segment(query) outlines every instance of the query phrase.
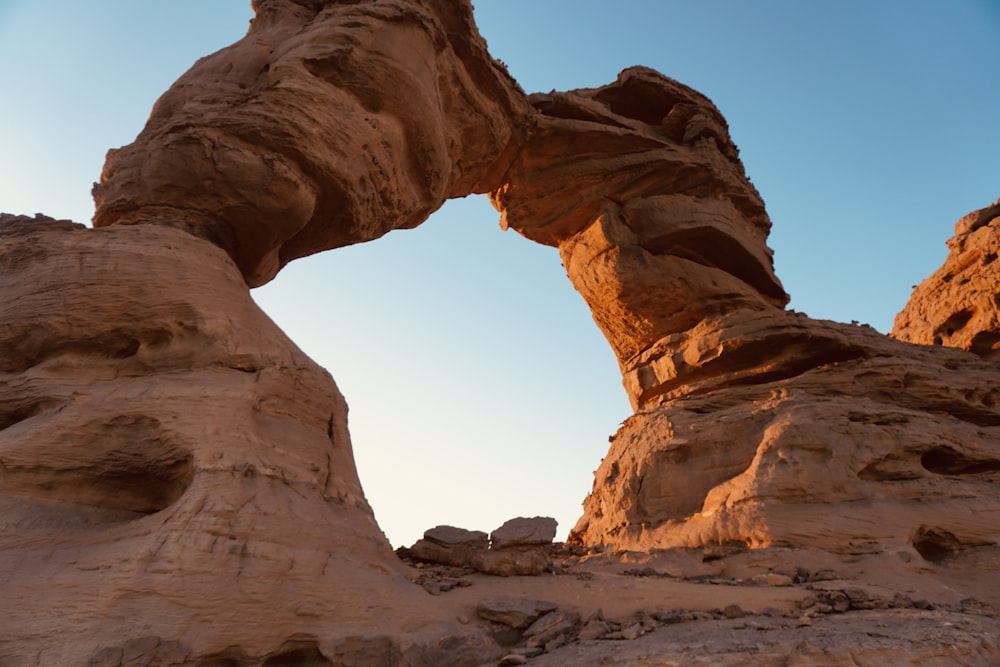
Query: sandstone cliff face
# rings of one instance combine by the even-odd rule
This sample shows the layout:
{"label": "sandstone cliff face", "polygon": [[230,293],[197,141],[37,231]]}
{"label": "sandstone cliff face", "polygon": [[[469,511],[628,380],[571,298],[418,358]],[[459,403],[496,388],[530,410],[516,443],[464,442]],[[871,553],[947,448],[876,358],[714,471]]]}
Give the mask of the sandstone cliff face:
{"label": "sandstone cliff face", "polygon": [[[489,190],[505,224],[532,240],[558,247],[570,279],[585,298],[618,358],[635,413],[614,437],[572,538],[585,546],[631,550],[728,544],[817,550],[853,561],[863,553],[921,570],[988,560],[1000,538],[1000,389],[996,389],[995,206],[961,224],[952,263],[922,287],[897,324],[896,338],[948,345],[918,346],[860,327],[813,320],[789,310],[766,244],[770,223],[759,195],[747,179],[721,113],[704,96],[649,69],[631,68],[604,87],[527,97],[486,52],[466,2],[257,0],[257,17],[246,39],[199,62],[162,97],[136,143],[111,153],[96,194],[96,230],[53,220],[0,219],[0,571],[3,575],[0,665],[476,665],[498,657],[498,644],[456,608],[432,601],[390,550],[367,505],[354,467],[344,399],[327,373],[304,356],[252,303],[246,286],[264,283],[291,259],[418,224],[447,198]],[[651,623],[607,623],[596,616],[591,627],[649,630]],[[581,632],[576,612],[554,611],[568,632]],[[950,599],[955,616],[973,608]]]}
{"label": "sandstone cliff face", "polygon": [[488,190],[520,141],[529,109],[517,85],[490,56],[473,22],[471,4],[425,0],[398,0],[391,2],[294,2],[290,0],[258,0],[252,28],[243,40],[199,61],[160,98],[137,142],[109,154],[100,182],[94,190],[97,207],[94,226],[148,223],[178,227],[217,244],[230,254],[252,287],[266,283],[290,260],[327,249],[375,239],[393,229],[415,227],[449,198]]}
{"label": "sandstone cliff face", "polygon": [[892,333],[895,338],[925,345],[942,345],[964,349],[990,360],[1000,359],[1000,266],[994,263],[1000,251],[1000,201],[994,204],[966,215],[956,223],[954,236],[947,242],[950,252],[943,266],[916,287],[906,307],[897,315]]}
{"label": "sandstone cliff face", "polygon": [[265,283],[290,259],[418,224],[447,198],[490,188],[520,141],[529,107],[518,87],[490,57],[472,21],[471,4],[415,0],[373,3],[261,1],[247,38],[199,62],[160,99],[136,143],[111,153],[97,187],[96,231],[63,222],[5,218],[0,244],[4,281],[0,290],[0,508],[5,524],[0,546],[6,616],[0,636],[0,664],[324,664],[327,656],[418,665],[452,662],[469,647],[479,662],[497,647],[476,628],[450,627],[455,617],[428,606],[426,592],[412,584],[375,522],[357,479],[347,426],[347,406],[328,373],[304,356],[252,302],[246,286]]}

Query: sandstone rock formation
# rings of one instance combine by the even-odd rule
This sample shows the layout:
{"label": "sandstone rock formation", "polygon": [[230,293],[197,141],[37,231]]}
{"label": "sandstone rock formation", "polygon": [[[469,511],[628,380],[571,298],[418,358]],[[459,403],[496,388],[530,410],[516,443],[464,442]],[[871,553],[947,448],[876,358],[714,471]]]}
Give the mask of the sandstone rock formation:
{"label": "sandstone rock formation", "polygon": [[[188,664],[213,658],[217,664],[242,664],[317,651],[336,656],[349,643],[383,642],[387,629],[401,629],[423,602],[375,522],[356,475],[344,400],[329,374],[301,353],[253,303],[236,267],[218,247],[174,228],[145,225],[92,230],[68,222],[7,217],[0,222],[0,456],[0,570],[4,577],[0,665],[74,665],[145,650],[150,660],[125,664]],[[431,611],[419,617],[438,622]],[[406,650],[393,638],[393,650]]]}
{"label": "sandstone rock formation", "polygon": [[0,403],[0,500],[5,527],[0,543],[0,569],[5,576],[0,664],[291,664],[353,655],[408,664],[479,664],[498,648],[479,628],[454,625],[454,616],[433,608],[379,531],[357,480],[346,422],[346,405],[329,375],[304,356],[255,306],[246,287],[267,281],[290,259],[418,224],[447,198],[490,188],[521,141],[530,108],[515,82],[489,57],[467,3],[406,0],[360,3],[259,0],[256,18],[246,39],[199,62],[160,99],[136,144],[111,152],[99,185],[94,230],[50,221],[4,220]]}
{"label": "sandstone rock formation", "polygon": [[550,517],[517,517],[506,522],[491,533],[490,538],[491,548],[499,550],[515,548],[547,546],[553,542],[557,529],[557,521]]}
{"label": "sandstone rock formation", "polygon": [[93,189],[97,205],[94,226],[148,223],[178,227],[223,247],[236,262],[250,286],[262,285],[290,260],[324,250],[378,238],[390,230],[418,226],[448,198],[490,190],[521,141],[529,109],[518,86],[489,54],[474,24],[470,3],[432,0],[396,0],[378,3],[292,0],[255,0],[256,17],[245,39],[198,62],[161,97],[135,144],[110,152],[99,184]]}
{"label": "sandstone rock formation", "polygon": [[[598,89],[531,96],[542,118],[493,197],[507,224],[534,240],[558,246],[567,270],[617,354],[626,387],[637,410],[614,438],[572,538],[587,544],[641,548],[740,542],[760,546],[779,544],[848,550],[873,547],[913,550],[931,558],[963,548],[996,543],[999,535],[988,516],[1000,508],[995,488],[1000,458],[995,368],[966,355],[901,345],[868,328],[817,321],[784,309],[785,294],[774,275],[765,239],[770,225],[759,196],[745,176],[722,117],[706,98],[654,72],[637,68],[623,72],[617,82]],[[582,159],[564,159],[574,146],[586,146]]]}
{"label": "sandstone rock formation", "polygon": [[[918,341],[951,328],[949,346],[917,346],[862,327],[818,321],[790,311],[765,241],[770,225],[762,200],[746,177],[722,115],[704,96],[649,69],[631,68],[606,87],[527,97],[485,50],[467,2],[438,0],[256,0],[257,16],[246,39],[199,62],[162,97],[135,144],[110,153],[96,196],[95,230],[49,219],[0,218],[0,591],[0,665],[185,665],[477,665],[502,658],[512,665],[548,650],[548,665],[674,656],[664,645],[574,654],[586,641],[637,639],[676,619],[678,610],[643,611],[645,590],[687,577],[669,593],[719,599],[718,585],[735,586],[732,603],[682,620],[729,621],[777,607],[779,637],[768,649],[780,665],[796,650],[796,633],[822,614],[871,611],[873,622],[904,624],[927,641],[909,653],[887,653],[849,621],[829,628],[867,659],[923,659],[959,645],[969,664],[988,664],[1000,655],[995,619],[1000,592],[976,590],[995,573],[1000,532],[1000,398],[995,361],[996,289],[990,278],[933,282],[901,319],[896,337]],[[505,224],[532,240],[558,247],[568,273],[615,352],[636,413],[614,437],[572,538],[582,546],[552,569],[578,576],[531,579],[537,595],[486,576],[427,595],[380,534],[356,476],[344,402],[331,377],[302,354],[254,305],[247,292],[297,257],[415,226],[447,198],[488,190]],[[545,597],[564,601],[513,632],[525,653],[505,654],[495,628],[472,621],[483,598]],[[993,266],[996,210],[988,209],[963,224],[955,247],[959,265]],[[844,586],[809,597],[795,585],[861,577],[912,592],[932,591],[943,612],[885,592],[852,596]],[[587,566],[588,549],[631,551],[599,567],[617,567],[671,546],[679,575],[649,566],[603,578]],[[803,558],[824,562],[831,577],[801,576]],[[713,653],[736,665],[741,650],[728,643]],[[701,625],[684,636],[694,652]],[[657,579],[630,587],[621,577]],[[950,629],[925,638],[932,624]],[[620,610],[618,621],[597,611]]]}
{"label": "sandstone rock formation", "polygon": [[901,340],[927,345],[942,345],[964,349],[990,360],[1000,359],[1000,267],[995,262],[1000,252],[1000,201],[994,204],[966,215],[955,224],[955,236],[947,242],[950,252],[943,266],[915,288],[907,305],[896,317],[892,335]]}
{"label": "sandstone rock formation", "polygon": [[[680,387],[724,374],[730,383],[738,376],[755,377],[761,373],[759,346],[774,348],[779,340],[740,342],[740,351],[721,360],[708,336],[736,325],[755,327],[758,320],[780,311],[788,299],[774,273],[766,238],[770,224],[760,197],[746,177],[723,118],[706,97],[649,69],[635,68],[623,71],[616,82],[598,89],[531,96],[539,115],[538,125],[492,198],[502,215],[502,222],[530,239],[558,247],[571,281],[584,297],[617,356],[633,406],[639,408]],[[784,366],[808,364],[790,354],[783,360],[768,359],[767,373],[782,373]],[[734,341],[748,338],[742,332],[726,336]],[[792,340],[795,332],[773,332]]]}
{"label": "sandstone rock formation", "polygon": [[472,531],[450,526],[437,526],[424,532],[423,537],[411,546],[407,551],[407,556],[415,560],[458,566],[467,566],[475,554],[489,549],[489,539],[487,533],[480,531]]}
{"label": "sandstone rock formation", "polygon": [[1000,476],[1000,396],[994,387],[995,367],[955,351],[921,349],[893,341],[868,328],[817,321],[783,309],[787,298],[774,274],[765,238],[770,224],[759,195],[746,178],[722,116],[705,97],[651,70],[632,68],[605,87],[530,97],[541,118],[493,197],[505,223],[533,240],[558,246],[565,267],[618,356],[626,388],[637,410],[613,439],[572,539],[585,544],[637,549],[735,542],[761,546],[780,544],[848,551],[871,548],[910,549],[931,560],[958,550],[996,543],[1000,537],[991,518],[1000,506],[994,487]]}

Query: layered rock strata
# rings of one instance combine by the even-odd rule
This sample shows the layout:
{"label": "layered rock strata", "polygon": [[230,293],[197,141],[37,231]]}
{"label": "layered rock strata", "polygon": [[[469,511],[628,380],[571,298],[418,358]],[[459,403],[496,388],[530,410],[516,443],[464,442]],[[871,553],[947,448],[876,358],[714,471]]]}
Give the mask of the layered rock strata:
{"label": "layered rock strata", "polygon": [[148,654],[148,664],[233,664],[244,665],[317,651],[333,657],[351,643],[376,642],[391,633],[393,651],[422,651],[419,637],[399,642],[415,619],[437,622],[377,526],[357,478],[347,423],[347,406],[330,375],[304,355],[253,303],[234,264],[221,249],[178,229],[148,225],[92,230],[68,222],[7,217],[0,222],[0,511],[0,572],[3,576],[0,665],[118,664],[114,656]]}
{"label": "layered rock strata", "polygon": [[967,350],[992,361],[1000,360],[1000,266],[996,262],[1000,249],[1000,200],[995,204],[968,214],[956,223],[953,237],[948,240],[949,255],[940,269],[915,287],[908,304],[895,318],[892,336],[901,340],[927,345],[943,345]]}
{"label": "layered rock strata", "polygon": [[[617,81],[603,88],[531,96],[539,116],[537,127],[491,199],[502,214],[502,224],[535,241],[558,247],[568,276],[587,303],[616,354],[633,407],[640,408],[665,395],[689,393],[692,385],[761,375],[762,348],[777,348],[796,337],[796,331],[782,332],[770,322],[772,340],[749,341],[745,333],[724,334],[735,353],[721,355],[720,334],[737,326],[756,329],[760,319],[780,311],[789,299],[774,274],[770,251],[765,242],[771,225],[760,196],[747,179],[723,117],[706,97],[645,67],[622,71]],[[781,373],[785,367],[810,363],[789,358],[767,358],[767,373]]]}
{"label": "layered rock strata", "polygon": [[758,546],[781,544],[838,550],[899,549],[931,560],[1000,540],[993,517],[1000,509],[1000,402],[994,366],[958,351],[916,348],[885,337],[870,328],[820,321],[784,309],[787,298],[774,274],[766,239],[770,224],[759,195],[747,179],[722,117],[705,97],[651,70],[633,68],[605,87],[530,97],[541,118],[493,198],[506,224],[531,239],[558,247],[569,277],[585,299],[616,354],[636,413],[613,438],[572,538],[585,544],[634,549],[736,542]]}

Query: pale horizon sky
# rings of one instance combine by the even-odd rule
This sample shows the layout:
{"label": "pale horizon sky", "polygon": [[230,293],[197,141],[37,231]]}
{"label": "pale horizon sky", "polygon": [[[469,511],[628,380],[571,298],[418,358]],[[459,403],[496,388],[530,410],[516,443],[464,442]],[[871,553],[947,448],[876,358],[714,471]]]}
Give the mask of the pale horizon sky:
{"label": "pale horizon sky", "polygon": [[[627,65],[648,65],[708,95],[725,115],[749,175],[769,207],[777,274],[792,297],[790,307],[821,319],[865,322],[886,333],[915,285],[942,264],[955,220],[1000,198],[1000,3],[996,0],[845,0],[835,4],[794,0],[623,0],[479,0],[475,18],[492,51],[528,92],[603,86]],[[412,543],[426,528],[445,523],[489,532],[513,516],[554,515],[562,539],[575,521],[611,434],[630,413],[613,355],[561,269],[557,252],[498,229],[498,217],[483,196],[452,201],[417,230],[394,232],[377,241],[296,261],[253,296],[294,341],[332,373],[351,406],[351,429],[361,480],[382,528],[395,546]],[[175,0],[170,3],[140,3],[133,0],[0,0],[0,211],[89,220],[93,212],[89,186],[98,178],[106,149],[132,142],[158,96],[198,58],[241,38],[252,15],[249,0]]]}

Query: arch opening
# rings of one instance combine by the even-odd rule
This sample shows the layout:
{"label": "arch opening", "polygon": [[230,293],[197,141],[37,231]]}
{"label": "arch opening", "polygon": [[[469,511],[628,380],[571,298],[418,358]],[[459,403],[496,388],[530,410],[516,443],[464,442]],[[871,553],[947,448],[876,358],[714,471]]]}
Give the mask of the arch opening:
{"label": "arch opening", "polygon": [[359,476],[377,519],[393,546],[411,545],[427,529],[442,523],[489,532],[514,516],[552,515],[559,521],[558,539],[562,539],[580,516],[594,468],[607,451],[606,437],[631,413],[613,354],[561,267],[556,249],[527,241],[496,226],[497,214],[483,195],[450,201],[417,229],[395,231],[377,240],[303,258],[286,266],[274,281],[252,291],[253,298],[308,355],[330,371],[350,405],[349,424]]}

